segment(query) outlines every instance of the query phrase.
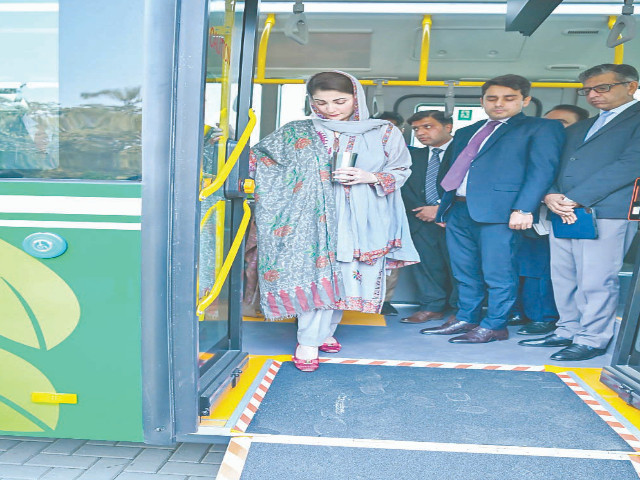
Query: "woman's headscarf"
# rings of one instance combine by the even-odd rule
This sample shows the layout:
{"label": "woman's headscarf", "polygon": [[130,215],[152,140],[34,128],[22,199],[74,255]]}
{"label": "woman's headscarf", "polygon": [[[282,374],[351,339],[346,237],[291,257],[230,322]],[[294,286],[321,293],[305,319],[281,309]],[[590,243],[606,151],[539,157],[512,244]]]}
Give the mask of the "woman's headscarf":
{"label": "woman's headscarf", "polygon": [[[393,129],[388,121],[369,118],[364,89],[356,78],[346,72],[334,71],[351,79],[354,90],[354,112],[348,121],[329,120],[323,117],[310,98],[310,103],[314,113],[312,117],[314,124],[319,131],[329,132],[338,132],[338,150],[343,151],[352,151],[358,154],[355,166],[369,172],[375,173],[396,168],[396,174],[402,178],[402,182],[397,185],[397,191],[380,199],[379,191],[366,184],[359,184],[348,187],[340,187],[336,199],[337,216],[342,220],[338,225],[338,235],[337,258],[341,261],[350,261],[354,258],[375,258],[387,254],[390,250],[396,252],[396,260],[416,262],[417,256],[410,237],[403,203],[398,189],[410,173],[410,156],[402,139],[394,144],[384,145],[392,132],[401,137],[400,132]],[[333,135],[326,142],[331,143]],[[405,249],[398,248],[404,243]],[[331,150],[333,145],[327,145]]]}

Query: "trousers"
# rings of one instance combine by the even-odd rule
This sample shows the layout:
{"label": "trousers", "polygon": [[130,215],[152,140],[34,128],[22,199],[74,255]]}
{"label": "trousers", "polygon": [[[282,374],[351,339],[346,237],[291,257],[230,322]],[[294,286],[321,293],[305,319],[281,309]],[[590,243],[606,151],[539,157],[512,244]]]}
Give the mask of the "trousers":
{"label": "trousers", "polygon": [[327,337],[333,336],[336,329],[342,318],[343,310],[314,310],[298,315],[298,321],[297,340],[300,345],[309,346],[320,346]]}
{"label": "trousers", "polygon": [[550,243],[551,249],[551,276],[556,303],[560,316],[555,334],[561,337],[572,339],[576,343],[598,348],[606,348],[614,333],[615,319],[619,296],[619,285],[618,274],[622,266],[624,257],[637,230],[637,225],[624,219],[597,219],[598,239],[570,239],[556,238],[551,231]]}

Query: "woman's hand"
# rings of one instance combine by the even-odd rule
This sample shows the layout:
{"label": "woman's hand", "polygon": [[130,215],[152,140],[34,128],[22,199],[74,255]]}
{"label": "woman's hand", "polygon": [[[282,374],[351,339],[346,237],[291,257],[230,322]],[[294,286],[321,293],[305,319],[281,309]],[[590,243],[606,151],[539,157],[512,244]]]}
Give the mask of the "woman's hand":
{"label": "woman's hand", "polygon": [[344,185],[369,184],[376,183],[378,180],[374,174],[355,167],[346,167],[338,169],[333,172],[334,178]]}

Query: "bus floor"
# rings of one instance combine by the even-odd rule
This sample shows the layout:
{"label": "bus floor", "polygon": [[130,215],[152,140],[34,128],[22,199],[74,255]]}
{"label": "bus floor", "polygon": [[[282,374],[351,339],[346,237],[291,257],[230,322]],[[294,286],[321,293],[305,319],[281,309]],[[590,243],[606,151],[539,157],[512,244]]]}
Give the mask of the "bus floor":
{"label": "bus floor", "polygon": [[[526,348],[516,344],[523,336],[516,334],[517,327],[510,328],[511,339],[482,345],[458,345],[448,343],[448,336],[424,336],[418,331],[426,325],[405,325],[398,321],[416,309],[396,305],[400,315],[386,317],[349,312],[335,334],[344,347],[339,354],[322,354],[320,370],[309,375],[297,371],[289,361],[295,342],[295,322],[266,322],[262,319],[244,318],[244,350],[250,352],[253,375],[253,383],[244,396],[246,408],[241,416],[236,410],[231,442],[217,478],[223,480],[234,478],[267,480],[279,478],[384,479],[408,478],[525,479],[570,478],[574,479],[639,478],[640,412],[628,406],[598,381],[601,367],[610,363],[612,345],[606,355],[581,363],[551,362],[548,356],[558,349]],[[424,406],[417,400],[430,397],[459,401],[486,398],[489,418],[464,422],[454,416],[439,426],[430,424],[434,418],[446,414],[447,402],[434,404],[427,435],[412,426],[422,422],[410,414],[424,415]],[[525,433],[532,425],[539,424],[545,435],[570,417],[575,421],[581,409],[590,414],[563,434],[562,427],[537,445],[536,433]],[[467,393],[449,398],[446,388],[437,395],[440,384],[447,384],[446,374],[460,381]],[[500,428],[499,412],[504,404],[508,413],[504,431],[518,431],[519,439],[489,433]],[[624,438],[630,445],[608,446],[600,430],[603,426],[609,436]],[[567,398],[554,397],[559,391],[546,382],[557,382],[564,381]],[[356,404],[364,406],[354,419],[341,416],[347,409],[352,415]],[[484,390],[498,392],[513,381],[498,400]],[[590,438],[595,440],[580,445],[569,438]],[[541,380],[546,387],[526,390],[536,382]],[[362,383],[360,390],[374,399],[359,398],[358,382]],[[364,384],[382,379],[382,388]],[[385,423],[385,417],[395,418],[395,422]],[[609,427],[593,415],[594,410]],[[430,385],[426,397],[424,385]],[[378,397],[379,391],[390,397]]]}
{"label": "bus floor", "polygon": [[[338,356],[347,358],[444,362],[456,362],[540,365],[553,363],[549,357],[561,348],[524,347],[517,344],[519,340],[539,337],[533,336],[526,336],[515,334],[520,327],[509,327],[510,337],[507,341],[497,341],[484,344],[452,344],[447,341],[453,336],[433,335],[423,335],[419,333],[422,328],[440,325],[445,320],[433,321],[422,324],[403,324],[398,321],[414,312],[416,307],[396,305],[399,315],[383,317],[379,315],[346,312],[343,322],[339,325],[335,335],[343,347]],[[246,317],[243,323],[243,350],[255,355],[283,355],[292,354],[296,344],[296,326],[293,320],[282,322],[266,322],[261,319]],[[556,362],[557,365],[565,367],[602,367],[610,363],[615,337],[605,355],[581,362]]]}

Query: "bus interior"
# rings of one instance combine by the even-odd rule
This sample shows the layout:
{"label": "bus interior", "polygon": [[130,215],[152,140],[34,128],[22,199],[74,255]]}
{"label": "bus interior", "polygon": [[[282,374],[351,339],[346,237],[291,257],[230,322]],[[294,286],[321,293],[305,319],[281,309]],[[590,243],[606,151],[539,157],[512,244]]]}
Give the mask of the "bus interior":
{"label": "bus interior", "polygon": [[[563,459],[591,458],[589,453],[571,456],[572,441],[512,439],[506,431],[482,422],[449,426],[443,415],[432,431],[455,433],[425,438],[408,433],[416,418],[401,415],[426,404],[444,414],[448,406],[430,402],[423,383],[404,372],[410,371],[493,371],[503,386],[502,371],[524,371],[513,386],[524,409],[574,382],[610,406],[607,411],[634,436],[640,416],[630,405],[640,405],[640,347],[636,344],[640,313],[637,281],[640,243],[634,240],[621,271],[617,332],[605,355],[581,362],[552,362],[549,349],[520,347],[514,326],[508,340],[480,345],[453,345],[446,336],[420,336],[422,326],[398,322],[416,310],[416,287],[403,269],[391,304],[399,311],[396,316],[347,312],[336,333],[344,349],[337,355],[322,355],[320,385],[306,374],[281,387],[324,406],[317,421],[296,417],[308,404],[269,389],[272,382],[293,372],[290,360],[296,344],[296,319],[266,322],[254,304],[243,303],[245,240],[251,224],[253,183],[249,175],[249,148],[282,125],[309,116],[304,83],[315,72],[338,69],[356,76],[364,86],[371,115],[393,112],[406,119],[419,110],[442,110],[453,119],[453,131],[487,118],[480,104],[481,86],[487,79],[512,72],[532,81],[532,100],[523,113],[539,117],[558,104],[571,104],[599,113],[577,94],[579,73],[602,62],[640,66],[640,40],[635,34],[632,0],[384,1],[167,0],[162,2],[121,0],[89,5],[76,1],[0,2],[0,37],[13,49],[4,55],[7,72],[0,75],[0,147],[0,283],[0,360],[14,373],[0,372],[0,432],[4,435],[131,441],[161,444],[234,440],[236,448],[248,450],[248,443],[365,449],[373,442],[415,441],[415,446],[379,443],[379,451],[444,452],[455,442],[479,445],[474,454],[501,458],[493,447],[568,449]],[[489,378],[468,378],[441,380],[448,385],[465,384],[465,393],[438,392],[473,418],[491,418],[469,401]],[[628,461],[628,449],[615,439],[604,446],[574,443],[604,462]],[[352,424],[341,415],[357,402],[331,389],[343,380],[357,384],[364,397]],[[30,144],[42,122],[48,135],[47,154]],[[338,478],[445,478],[381,471],[380,475]],[[401,126],[407,145],[421,147],[406,124]],[[395,372],[382,379],[379,370],[348,370],[384,366]],[[548,454],[530,449],[509,453],[523,457]],[[312,443],[343,436],[353,444]],[[273,478],[255,470],[241,478]],[[624,468],[619,475],[583,478],[631,478]],[[595,422],[588,411],[575,422]],[[277,420],[258,417],[272,408]],[[560,374],[558,384],[541,375]],[[325,390],[333,395],[326,404],[320,398]],[[541,387],[527,390],[527,377]],[[293,426],[278,424],[289,415]],[[498,436],[476,435],[475,428]],[[506,414],[515,422],[517,411]]]}

